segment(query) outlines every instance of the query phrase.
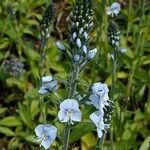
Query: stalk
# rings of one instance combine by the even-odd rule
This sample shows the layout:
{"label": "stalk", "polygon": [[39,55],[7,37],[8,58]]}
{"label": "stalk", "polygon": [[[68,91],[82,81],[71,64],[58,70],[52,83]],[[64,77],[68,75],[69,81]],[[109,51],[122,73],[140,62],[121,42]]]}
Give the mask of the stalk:
{"label": "stalk", "polygon": [[[69,91],[68,98],[74,98],[76,90],[78,77],[79,75],[79,68],[78,64],[75,64],[73,68],[73,70],[71,74],[69,82],[69,86],[70,90]],[[71,128],[71,126],[67,123],[65,126],[64,133],[63,142],[63,146],[62,150],[67,150],[68,148],[70,134]]]}

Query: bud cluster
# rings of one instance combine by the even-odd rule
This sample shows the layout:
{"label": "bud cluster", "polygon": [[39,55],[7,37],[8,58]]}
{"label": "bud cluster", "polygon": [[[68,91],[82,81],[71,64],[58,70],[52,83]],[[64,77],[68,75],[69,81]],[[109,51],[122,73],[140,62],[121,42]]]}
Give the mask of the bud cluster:
{"label": "bud cluster", "polygon": [[94,13],[92,7],[92,1],[90,0],[82,0],[80,1],[76,1],[76,5],[73,12],[70,15],[71,20],[72,24],[70,31],[70,36],[71,34],[70,40],[71,44],[71,48],[74,48],[72,53],[73,53],[74,56],[77,57],[76,55],[78,55],[80,59],[80,60],[85,58],[92,59],[95,55],[97,50],[95,48],[94,51],[90,52],[88,47],[89,41],[89,34],[93,26],[93,15]]}
{"label": "bud cluster", "polygon": [[84,63],[93,59],[97,52],[97,48],[95,48],[91,50],[89,48],[89,43],[90,35],[89,35],[93,27],[93,18],[94,12],[92,6],[92,1],[90,0],[77,0],[75,4],[74,9],[71,13],[70,16],[71,23],[70,34],[70,40],[69,45],[70,43],[70,48],[68,48],[61,43],[60,42],[56,42],[56,44],[59,50],[64,51],[69,50],[66,52],[70,54],[68,55],[71,56],[74,63],[77,63],[81,65],[83,63],[84,65]]}
{"label": "bud cluster", "polygon": [[113,21],[112,20],[109,24],[108,29],[108,37],[110,45],[114,48],[118,47],[119,45],[119,43],[120,39],[119,41],[120,37],[119,39],[120,32],[117,24]]}
{"label": "bud cluster", "polygon": [[42,19],[40,23],[41,32],[41,36],[44,37],[44,35],[47,39],[49,36],[49,29],[51,24],[54,17],[55,11],[54,6],[55,5],[51,4],[46,8],[45,14],[44,14]]}

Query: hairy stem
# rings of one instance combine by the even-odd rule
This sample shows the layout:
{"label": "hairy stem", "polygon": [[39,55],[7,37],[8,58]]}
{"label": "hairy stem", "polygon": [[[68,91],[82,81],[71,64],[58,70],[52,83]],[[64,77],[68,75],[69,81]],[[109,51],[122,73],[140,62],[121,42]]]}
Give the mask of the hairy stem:
{"label": "hairy stem", "polygon": [[[76,90],[77,82],[79,74],[79,68],[78,64],[75,64],[72,71],[69,82],[69,86],[70,90],[69,91],[68,98],[74,98]],[[67,123],[65,126],[64,133],[63,142],[63,146],[62,150],[67,150],[69,142],[70,132],[71,129],[69,124]]]}
{"label": "hairy stem", "polygon": [[[117,58],[116,53],[116,49],[117,48],[113,49],[112,56],[113,56],[112,61],[113,59],[112,64],[112,99],[115,103],[115,87],[117,78],[116,74],[117,66]],[[113,144],[114,146],[113,138],[113,126],[111,127],[110,136],[110,142],[111,140],[112,149],[114,149],[114,148]]]}

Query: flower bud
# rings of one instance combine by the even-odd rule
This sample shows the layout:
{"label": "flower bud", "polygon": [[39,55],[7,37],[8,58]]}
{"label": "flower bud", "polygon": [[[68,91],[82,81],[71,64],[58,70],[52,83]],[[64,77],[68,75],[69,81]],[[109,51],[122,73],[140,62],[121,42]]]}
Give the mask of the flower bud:
{"label": "flower bud", "polygon": [[88,52],[87,57],[88,61],[89,60],[93,59],[97,52],[97,48],[94,49]]}
{"label": "flower bud", "polygon": [[78,47],[79,49],[81,46],[81,40],[79,38],[76,40],[76,44]]}
{"label": "flower bud", "polygon": [[42,78],[42,83],[52,82],[51,81],[53,80],[52,76],[45,76],[43,77]]}
{"label": "flower bud", "polygon": [[87,48],[84,44],[82,49],[85,54],[87,53]]}
{"label": "flower bud", "polygon": [[65,49],[64,45],[60,42],[58,41],[57,40],[56,44],[59,50],[60,50],[64,51]]}

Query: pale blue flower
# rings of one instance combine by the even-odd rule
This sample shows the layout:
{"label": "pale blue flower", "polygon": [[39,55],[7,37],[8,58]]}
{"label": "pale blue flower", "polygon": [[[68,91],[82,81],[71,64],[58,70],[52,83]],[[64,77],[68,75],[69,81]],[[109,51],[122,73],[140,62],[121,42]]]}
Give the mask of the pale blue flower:
{"label": "pale blue flower", "polygon": [[121,9],[121,5],[119,3],[115,2],[111,5],[111,6],[107,8],[107,12],[106,10],[107,15],[111,15],[113,18],[115,14],[117,16],[119,13]]}
{"label": "pale blue flower", "polygon": [[104,132],[106,132],[106,128],[107,130],[109,128],[109,124],[105,124],[103,118],[103,117],[99,111],[97,111],[93,113],[90,115],[90,118],[93,122],[97,128],[97,133],[99,138],[101,138],[102,137]]}
{"label": "pale blue flower", "polygon": [[52,76],[45,76],[43,77],[42,78],[42,83],[46,83],[52,81],[53,80]]}
{"label": "pale blue flower", "polygon": [[104,111],[106,105],[107,106],[109,105],[108,101],[109,103],[109,98],[108,94],[109,90],[106,84],[103,84],[100,82],[96,83],[94,83],[91,87],[92,94],[89,96],[89,98],[94,106],[100,111],[102,116],[104,115]]}
{"label": "pale blue flower", "polygon": [[42,85],[39,90],[38,93],[43,95],[49,92],[53,92],[57,90],[58,86],[57,85],[57,81],[50,76],[45,76],[43,77],[42,78]]}
{"label": "pale blue flower", "polygon": [[99,82],[98,83],[94,83],[91,87],[92,93],[100,97],[100,99],[107,100],[109,99],[108,93],[109,91],[107,84]]}
{"label": "pale blue flower", "polygon": [[77,101],[73,99],[67,99],[63,101],[60,105],[60,109],[58,113],[58,117],[61,123],[62,122],[68,122],[69,124],[73,124],[73,121],[80,122],[81,120],[81,112],[79,108],[79,105]]}
{"label": "pale blue flower", "polygon": [[57,132],[57,128],[54,126],[50,124],[44,124],[46,125],[41,124],[37,126],[34,131],[35,131],[37,138],[37,142],[40,142],[40,146],[41,148],[41,144],[45,149],[48,149],[51,145],[54,140],[55,140]]}

